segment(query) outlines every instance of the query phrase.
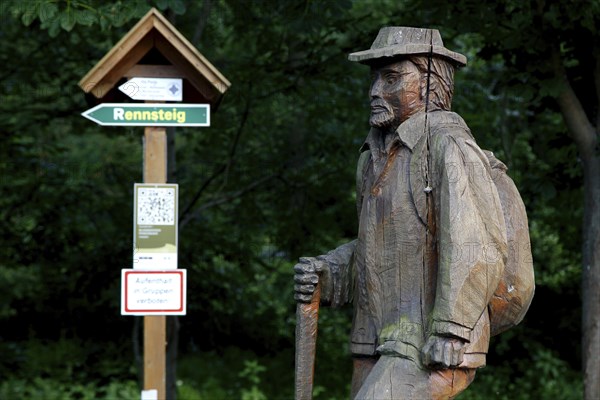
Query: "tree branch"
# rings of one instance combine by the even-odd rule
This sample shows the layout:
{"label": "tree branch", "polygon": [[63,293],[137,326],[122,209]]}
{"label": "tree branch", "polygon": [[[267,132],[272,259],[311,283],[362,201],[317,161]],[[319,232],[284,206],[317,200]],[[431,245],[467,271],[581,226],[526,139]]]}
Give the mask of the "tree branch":
{"label": "tree branch", "polygon": [[192,200],[180,215],[179,218],[180,225],[182,221],[198,201],[202,194],[210,184],[213,181],[222,173],[225,172],[226,164],[222,164],[219,169],[212,174],[201,186],[194,196]]}
{"label": "tree branch", "polygon": [[[233,164],[234,158],[239,142],[241,136],[247,121],[250,113],[251,103],[250,99],[247,99],[244,110],[242,114],[241,121],[235,136],[229,153],[228,160],[225,166],[225,177],[222,184],[217,191],[217,193],[221,191],[226,185],[228,181],[229,173]],[[249,87],[247,93],[251,93],[251,82]]]}
{"label": "tree branch", "polygon": [[184,227],[187,223],[199,217],[203,211],[209,208],[223,204],[240,197],[253,190],[264,183],[269,181],[274,178],[278,177],[278,174],[273,174],[261,178],[255,181],[243,188],[234,192],[227,194],[222,197],[215,199],[204,204],[195,211],[194,213],[188,214],[188,216],[181,221],[180,225],[180,229]]}
{"label": "tree branch", "polygon": [[223,183],[216,192],[216,194],[220,192],[226,184],[228,180],[227,176],[232,165],[239,141],[250,112],[250,101],[248,100],[247,102],[231,148],[229,153],[227,162],[221,165],[218,170],[213,173],[202,185],[198,191],[197,191],[192,200],[180,215],[179,218],[179,222],[183,227],[189,220],[188,214],[198,201],[205,190],[217,177],[223,173],[227,174],[226,175]]}
{"label": "tree branch", "polygon": [[596,133],[594,127],[587,117],[582,105],[568,79],[560,57],[560,49],[555,49],[553,53],[553,66],[555,74],[562,84],[562,89],[557,98],[557,101],[568,129],[572,136],[584,161],[589,160],[594,156],[597,140]]}

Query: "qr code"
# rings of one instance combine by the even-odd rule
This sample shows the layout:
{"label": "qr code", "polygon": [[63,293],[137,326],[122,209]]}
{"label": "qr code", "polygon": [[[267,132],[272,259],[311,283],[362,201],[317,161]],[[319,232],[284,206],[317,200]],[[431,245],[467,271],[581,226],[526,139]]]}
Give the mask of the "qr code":
{"label": "qr code", "polygon": [[174,225],[175,211],[175,188],[138,188],[137,221],[138,225]]}

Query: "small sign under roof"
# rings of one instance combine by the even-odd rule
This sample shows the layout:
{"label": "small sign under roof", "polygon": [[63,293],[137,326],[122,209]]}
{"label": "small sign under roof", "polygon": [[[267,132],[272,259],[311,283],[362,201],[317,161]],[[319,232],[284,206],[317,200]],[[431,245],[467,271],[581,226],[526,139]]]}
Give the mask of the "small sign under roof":
{"label": "small sign under roof", "polygon": [[129,97],[134,100],[172,101],[182,101],[182,96],[183,90],[182,79],[172,78],[160,78],[138,77],[134,77],[117,88]]}

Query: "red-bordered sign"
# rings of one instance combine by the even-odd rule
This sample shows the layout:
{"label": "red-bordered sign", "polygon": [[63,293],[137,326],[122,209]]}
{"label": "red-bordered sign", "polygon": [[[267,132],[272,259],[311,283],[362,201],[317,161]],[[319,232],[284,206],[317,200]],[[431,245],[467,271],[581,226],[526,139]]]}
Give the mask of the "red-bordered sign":
{"label": "red-bordered sign", "polygon": [[186,294],[187,274],[185,269],[181,269],[162,271],[154,271],[131,269],[122,269],[122,276],[121,315],[186,315]]}

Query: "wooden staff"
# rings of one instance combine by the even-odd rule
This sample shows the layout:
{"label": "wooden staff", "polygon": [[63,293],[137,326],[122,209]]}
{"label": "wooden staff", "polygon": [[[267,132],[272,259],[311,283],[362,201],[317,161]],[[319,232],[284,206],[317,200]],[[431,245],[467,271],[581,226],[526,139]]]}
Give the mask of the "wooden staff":
{"label": "wooden staff", "polygon": [[297,303],[296,336],[295,371],[295,400],[311,400],[312,396],[315,360],[318,318],[318,314],[320,302],[321,288],[320,283],[317,283],[310,303]]}

